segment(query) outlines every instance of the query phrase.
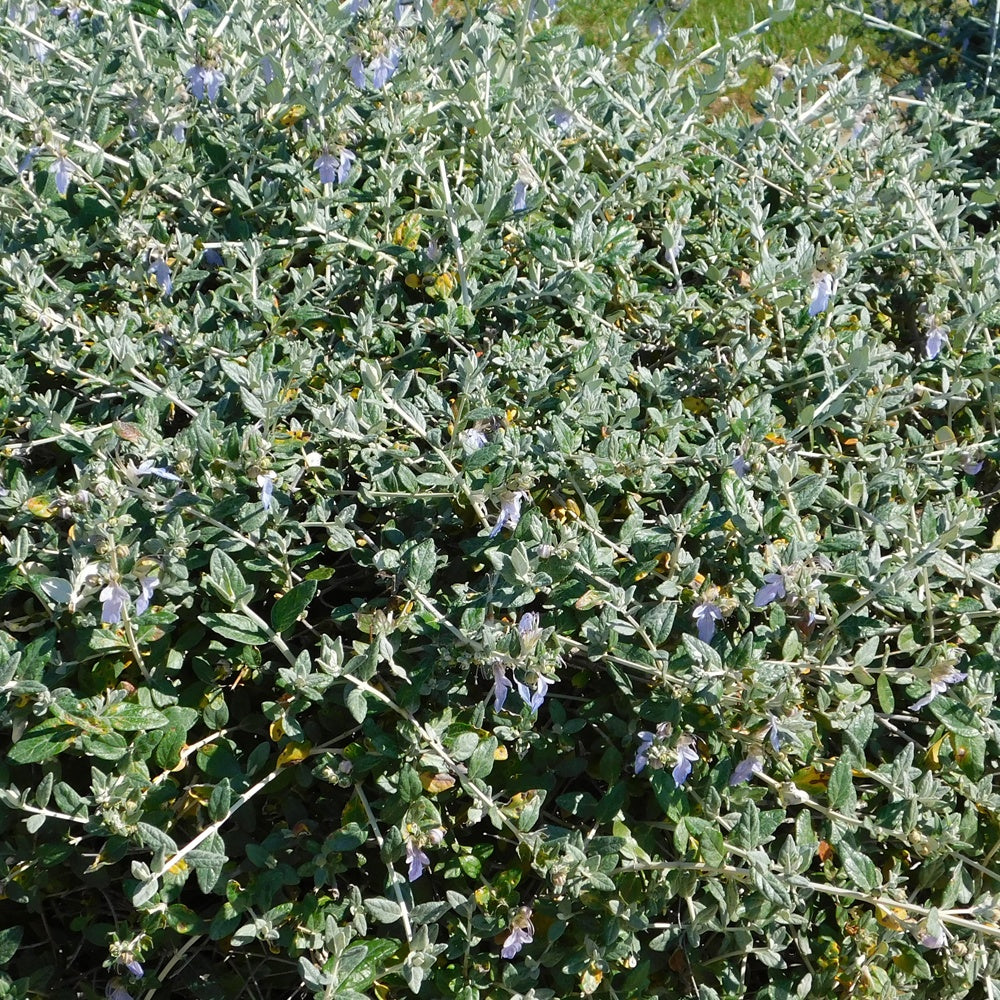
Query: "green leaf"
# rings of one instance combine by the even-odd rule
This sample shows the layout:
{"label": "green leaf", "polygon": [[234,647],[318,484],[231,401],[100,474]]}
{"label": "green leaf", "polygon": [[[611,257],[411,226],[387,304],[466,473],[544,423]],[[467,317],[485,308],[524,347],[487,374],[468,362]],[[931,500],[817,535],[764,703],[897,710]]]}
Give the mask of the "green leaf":
{"label": "green leaf", "polygon": [[123,702],[111,707],[105,715],[107,719],[116,730],[131,731],[158,729],[169,725],[169,719],[162,713],[155,709],[142,706],[133,702]]}
{"label": "green leaf", "polygon": [[384,897],[371,897],[364,900],[364,908],[372,918],[382,923],[392,923],[400,918],[400,910],[397,903]]}
{"label": "green leaf", "polygon": [[981,735],[982,729],[982,724],[974,711],[968,706],[954,698],[940,696],[933,699],[928,706],[931,713],[951,732],[959,736],[968,737],[975,737]]}
{"label": "green leaf", "polygon": [[13,957],[21,941],[23,934],[23,927],[15,926],[0,931],[0,966],[6,965]]}
{"label": "green leaf", "polygon": [[76,741],[81,734],[79,729],[64,724],[56,720],[47,720],[27,732],[7,753],[7,759],[12,762],[25,764],[42,762],[53,758]]}
{"label": "green leaf", "polygon": [[213,631],[225,638],[251,646],[263,645],[271,640],[256,622],[243,615],[229,612],[206,614],[199,616],[199,620]]}
{"label": "green leaf", "polygon": [[253,593],[253,589],[248,586],[241,572],[231,557],[222,549],[214,547],[210,557],[210,574],[205,577],[205,581],[233,606],[249,601]]}
{"label": "green leaf", "polygon": [[853,784],[852,767],[852,754],[845,752],[837,761],[831,773],[828,788],[828,796],[831,807],[839,812],[852,814],[856,805],[856,795]]}
{"label": "green leaf", "polygon": [[276,632],[283,633],[292,627],[311,602],[317,591],[318,585],[315,580],[305,580],[292,588],[277,601],[271,611],[271,624]]}
{"label": "green leaf", "polygon": [[358,723],[364,722],[368,712],[367,700],[363,691],[352,685],[345,690],[345,704],[351,714]]}
{"label": "green leaf", "polygon": [[870,892],[876,890],[881,887],[881,880],[878,870],[867,854],[855,848],[844,838],[836,848],[842,860],[843,869],[857,887]]}
{"label": "green leaf", "polygon": [[391,961],[398,953],[401,942],[391,939],[374,939],[366,942],[364,946],[367,952],[365,959],[354,968],[340,983],[340,990],[367,991],[378,978],[382,977],[393,962]]}

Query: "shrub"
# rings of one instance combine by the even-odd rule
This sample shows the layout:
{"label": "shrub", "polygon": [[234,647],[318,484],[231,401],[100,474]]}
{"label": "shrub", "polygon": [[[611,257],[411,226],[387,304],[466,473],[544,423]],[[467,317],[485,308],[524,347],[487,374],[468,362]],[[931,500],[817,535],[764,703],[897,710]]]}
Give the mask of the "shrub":
{"label": "shrub", "polygon": [[[961,997],[996,974],[996,566],[996,240],[980,223],[993,189],[968,197],[957,147],[906,119],[837,38],[823,64],[779,67],[751,113],[714,114],[744,68],[764,57],[759,25],[718,46],[637,24],[614,52],[591,48],[535,10],[438,18],[423,4],[234,3],[224,8],[96,1],[86,5],[7,4],[2,211],[2,626],[0,654],[6,762],[0,765],[1,996],[436,996]],[[955,139],[971,149],[992,125],[985,121]]]}

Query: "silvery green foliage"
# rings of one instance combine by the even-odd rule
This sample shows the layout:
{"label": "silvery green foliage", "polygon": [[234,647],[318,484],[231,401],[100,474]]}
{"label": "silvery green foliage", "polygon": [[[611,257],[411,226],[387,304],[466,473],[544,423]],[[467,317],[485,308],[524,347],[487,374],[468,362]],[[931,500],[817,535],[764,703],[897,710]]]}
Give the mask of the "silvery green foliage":
{"label": "silvery green foliage", "polygon": [[997,192],[968,180],[967,160],[996,122],[965,117],[930,96],[919,109],[895,101],[838,39],[821,62],[779,68],[748,111],[724,111],[744,68],[761,60],[762,21],[739,38],[710,45],[640,13],[615,52],[595,51],[540,10],[436,18],[426,3],[70,3],[5,5],[0,205],[0,502],[4,764],[0,764],[0,995],[376,996],[435,996],[962,997],[997,977],[996,612],[996,239],[983,222]]}

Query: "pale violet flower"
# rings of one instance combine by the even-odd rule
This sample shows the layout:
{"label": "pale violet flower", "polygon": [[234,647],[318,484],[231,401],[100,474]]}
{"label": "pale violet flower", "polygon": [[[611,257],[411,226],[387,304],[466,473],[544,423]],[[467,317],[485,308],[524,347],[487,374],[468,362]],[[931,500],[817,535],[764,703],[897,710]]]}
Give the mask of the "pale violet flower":
{"label": "pale violet flower", "polygon": [[475,451],[484,446],[488,443],[488,437],[481,429],[475,428],[467,428],[459,433],[459,439],[465,449],[471,452]]}
{"label": "pale violet flower", "polygon": [[358,89],[363,90],[366,88],[366,72],[363,60],[360,54],[356,53],[347,60],[347,66],[350,72],[352,81]]}
{"label": "pale violet flower", "polygon": [[673,240],[671,245],[665,246],[664,253],[667,260],[672,266],[676,267],[678,256],[684,248],[686,244],[686,240],[682,234],[678,234]]}
{"label": "pale violet flower", "polygon": [[552,108],[551,114],[555,125],[559,132],[564,133],[568,132],[572,127],[574,120],[574,115],[572,111],[562,106],[557,106]]}
{"label": "pale violet flower", "polygon": [[[558,5],[558,0],[530,0],[529,11],[529,17],[533,19],[539,17],[550,16],[556,12]],[[543,4],[547,9],[543,9]]]}
{"label": "pale violet flower", "polygon": [[655,5],[650,4],[646,9],[644,17],[646,27],[653,40],[657,44],[662,41],[666,33],[666,24],[660,12]]}
{"label": "pale violet flower", "polygon": [[[639,731],[640,744],[637,750],[634,766],[634,772],[637,776],[650,762],[651,751],[668,738],[672,730],[671,723],[665,722],[659,724],[654,732],[646,731]],[[662,767],[662,761],[658,752],[654,757],[651,767],[658,768]]]}
{"label": "pale violet flower", "polygon": [[494,701],[494,708],[495,712],[500,712],[503,708],[504,704],[509,693],[512,689],[512,685],[510,681],[507,677],[505,668],[502,662],[495,660],[492,666],[494,677],[494,685],[493,689]]}
{"label": "pale violet flower", "polygon": [[275,78],[274,66],[269,54],[265,54],[261,60],[260,65],[261,74],[266,86],[269,85]]}
{"label": "pale violet flower", "polygon": [[771,573],[764,576],[765,584],[756,593],[753,604],[757,608],[762,608],[774,601],[785,598],[786,594],[785,583],[781,573]]}
{"label": "pale violet flower", "polygon": [[945,692],[950,685],[964,681],[967,677],[967,673],[957,670],[953,665],[946,661],[942,661],[932,669],[930,681],[930,690],[928,694],[909,707],[912,711],[918,710],[928,705],[939,695]]}
{"label": "pale violet flower", "polygon": [[32,146],[27,152],[18,165],[18,173],[23,173],[29,170],[37,154],[41,151],[42,147],[38,146]]}
{"label": "pale violet flower", "polygon": [[942,926],[937,933],[933,933],[926,929],[922,931],[918,940],[921,946],[928,949],[935,950],[942,948],[947,944],[947,932]]}
{"label": "pale violet flower", "polygon": [[516,688],[523,701],[533,714],[537,713],[544,701],[552,681],[539,673],[536,678],[536,687],[534,693],[530,691],[526,684],[520,681],[515,681]]}
{"label": "pale violet flower", "polygon": [[173,288],[172,275],[169,267],[166,262],[161,259],[150,264],[148,273],[154,276],[160,289],[163,293],[164,297],[168,298],[171,296]]}
{"label": "pale violet flower", "polygon": [[321,182],[325,184],[343,184],[347,181],[352,166],[356,159],[355,154],[349,150],[344,149],[336,156],[325,150],[317,159],[313,165],[319,174]]}
{"label": "pale violet flower", "polygon": [[[135,611],[137,616],[141,615],[148,609],[154,592],[159,583],[158,577],[145,577],[139,580],[141,592],[135,603]],[[141,971],[138,975],[142,975]]]}
{"label": "pale violet flower", "polygon": [[112,583],[104,587],[99,598],[102,603],[102,610],[101,621],[105,624],[118,624],[121,620],[128,597],[127,591],[118,584]]}
{"label": "pale violet flower", "polygon": [[140,962],[133,958],[125,963],[125,967],[132,976],[136,978],[142,978],[144,975],[144,971]]}
{"label": "pale violet flower", "polygon": [[519,179],[515,183],[513,191],[512,210],[516,212],[525,211],[527,207],[527,185],[525,181]]}
{"label": "pale violet flower", "polygon": [[430,865],[430,860],[428,856],[418,845],[413,837],[407,839],[406,848],[406,858],[408,865],[408,880],[411,882],[416,881],[423,873],[426,867]]}
{"label": "pale violet flower", "polygon": [[181,482],[181,478],[168,470],[167,468],[155,465],[153,459],[145,459],[139,466],[125,470],[132,476],[136,478],[146,475],[151,475],[168,481]]}
{"label": "pale violet flower", "polygon": [[225,81],[225,76],[220,70],[199,65],[195,65],[188,69],[185,75],[188,81],[193,96],[199,101],[207,97],[209,103],[215,103],[221,88]]}
{"label": "pale violet flower", "polygon": [[344,184],[348,180],[351,169],[356,159],[356,155],[351,151],[345,148],[341,150],[340,156],[340,160],[337,173],[337,180],[339,184]]}
{"label": "pale violet flower", "polygon": [[774,715],[769,714],[768,738],[773,749],[776,753],[780,752],[781,745],[784,734],[780,731],[777,720]]}
{"label": "pale violet flower", "polygon": [[496,522],[488,537],[492,538],[499,534],[504,527],[515,528],[520,521],[522,501],[528,495],[522,491],[505,491],[502,495],[500,511]]}
{"label": "pale violet flower", "polygon": [[171,135],[174,140],[179,143],[183,143],[186,138],[186,125],[182,122],[174,125]]}
{"label": "pale violet flower", "polygon": [[815,316],[828,308],[830,299],[836,287],[836,281],[831,273],[823,272],[814,280],[813,293],[809,308],[809,316]]}
{"label": "pale violet flower", "polygon": [[528,907],[522,907],[512,921],[510,932],[503,944],[501,952],[501,956],[506,959],[513,959],[524,945],[532,942],[534,930],[531,918],[532,910]]}
{"label": "pale violet flower", "polygon": [[682,735],[676,746],[677,762],[671,774],[676,785],[679,789],[691,774],[693,765],[699,758],[699,754],[695,745],[695,737],[688,735]]}
{"label": "pale violet flower", "polygon": [[984,463],[982,460],[976,460],[971,457],[965,457],[960,467],[964,473],[971,476],[975,476],[982,470]]}
{"label": "pale violet flower", "polygon": [[268,472],[258,475],[256,481],[261,490],[261,503],[265,511],[269,511],[272,507],[274,486],[276,475],[272,470]]}
{"label": "pale violet flower", "polygon": [[539,626],[540,617],[538,612],[529,612],[521,616],[517,626],[522,654],[528,655],[532,653],[544,631]]}
{"label": "pale violet flower", "polygon": [[323,152],[316,160],[313,167],[318,171],[321,183],[326,184],[331,184],[336,183],[337,176],[339,168],[339,157],[334,156],[328,152]]}
{"label": "pale violet flower", "polygon": [[704,642],[709,643],[716,632],[716,622],[721,621],[723,617],[721,609],[715,604],[706,600],[695,606],[692,612],[692,616],[696,621],[699,638]]}
{"label": "pale violet flower", "polygon": [[400,55],[398,49],[393,49],[388,53],[381,53],[372,60],[369,66],[372,76],[372,85],[375,90],[381,90],[388,84],[398,67]]}
{"label": "pale violet flower", "polygon": [[105,992],[108,1000],[133,1000],[132,996],[119,984],[115,981],[108,984]]}
{"label": "pale violet flower", "polygon": [[738,477],[742,479],[751,471],[751,467],[749,463],[742,454],[737,454],[730,464],[733,471]]}
{"label": "pale violet flower", "polygon": [[741,784],[747,781],[754,775],[763,771],[763,761],[759,756],[751,755],[739,763],[733,771],[729,780],[729,786],[735,786]]}
{"label": "pale violet flower", "polygon": [[936,326],[928,332],[925,345],[925,353],[927,358],[932,360],[937,358],[942,348],[947,342],[947,332],[943,326]]}
{"label": "pale violet flower", "polygon": [[61,156],[50,166],[49,171],[54,175],[57,191],[62,196],[66,196],[70,181],[72,176],[76,170],[76,166],[65,156]]}
{"label": "pale violet flower", "polygon": [[348,6],[348,10],[352,15],[356,16],[369,10],[371,0],[351,0]]}

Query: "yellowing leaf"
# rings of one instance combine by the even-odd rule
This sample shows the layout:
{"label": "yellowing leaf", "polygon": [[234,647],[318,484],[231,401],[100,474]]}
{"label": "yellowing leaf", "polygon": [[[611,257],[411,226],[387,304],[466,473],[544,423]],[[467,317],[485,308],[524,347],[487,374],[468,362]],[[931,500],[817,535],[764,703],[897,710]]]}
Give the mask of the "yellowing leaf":
{"label": "yellowing leaf", "polygon": [[498,745],[494,752],[494,760],[508,760],[508,753],[507,748],[503,745]]}
{"label": "yellowing leaf", "polygon": [[420,775],[420,781],[425,790],[433,794],[438,794],[454,786],[456,780],[451,775],[441,772],[422,772]]}
{"label": "yellowing leaf", "polygon": [[49,499],[43,496],[38,496],[28,499],[25,505],[30,513],[37,517],[45,519],[53,517],[57,512],[57,508],[53,505]]}
{"label": "yellowing leaf", "polygon": [[282,126],[288,128],[293,126],[299,122],[307,113],[307,109],[305,105],[299,104],[294,104],[279,119]]}
{"label": "yellowing leaf", "polygon": [[280,752],[277,763],[277,767],[280,768],[294,763],[298,763],[308,758],[312,745],[309,741],[299,743],[295,742],[290,743]]}

